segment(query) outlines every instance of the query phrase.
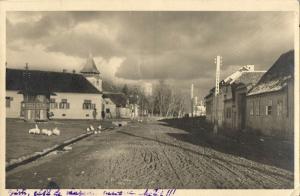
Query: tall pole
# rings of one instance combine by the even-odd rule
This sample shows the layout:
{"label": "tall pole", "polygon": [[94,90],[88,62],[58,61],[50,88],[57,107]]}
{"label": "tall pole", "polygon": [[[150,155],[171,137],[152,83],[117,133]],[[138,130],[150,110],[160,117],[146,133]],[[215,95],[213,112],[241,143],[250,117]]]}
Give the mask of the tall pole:
{"label": "tall pole", "polygon": [[194,104],[193,100],[194,96],[194,84],[191,84],[191,115],[193,118],[194,114]]}
{"label": "tall pole", "polygon": [[220,69],[221,65],[222,57],[218,55],[215,59],[216,69],[216,79],[215,83],[216,81],[215,88],[215,107],[214,124],[214,133],[217,134],[218,130],[219,113],[218,105],[219,99],[219,91],[220,75]]}

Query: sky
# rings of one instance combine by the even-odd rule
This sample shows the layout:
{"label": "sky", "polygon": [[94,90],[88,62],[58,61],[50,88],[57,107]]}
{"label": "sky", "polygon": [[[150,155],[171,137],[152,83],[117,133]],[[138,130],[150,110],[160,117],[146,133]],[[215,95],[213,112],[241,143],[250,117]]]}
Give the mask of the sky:
{"label": "sky", "polygon": [[39,12],[18,12],[7,12],[6,34],[7,38],[7,67],[23,69],[28,62],[30,69],[63,71],[63,69],[80,71],[88,56],[92,54],[103,78],[111,80],[119,84],[127,83],[138,84],[145,82],[155,83],[162,78],[172,85],[188,94],[191,84],[194,83],[195,95],[202,99],[214,85],[215,79],[215,69],[214,59],[216,55],[221,55],[223,59],[221,70],[221,77],[223,78],[237,70],[240,66],[249,64],[254,65],[256,70],[267,70],[281,54],[294,48],[294,24],[292,12],[207,12],[201,11],[185,12],[181,11],[175,12],[143,11],[127,12],[113,12],[103,11],[89,12],[77,11],[55,12],[51,11]]}

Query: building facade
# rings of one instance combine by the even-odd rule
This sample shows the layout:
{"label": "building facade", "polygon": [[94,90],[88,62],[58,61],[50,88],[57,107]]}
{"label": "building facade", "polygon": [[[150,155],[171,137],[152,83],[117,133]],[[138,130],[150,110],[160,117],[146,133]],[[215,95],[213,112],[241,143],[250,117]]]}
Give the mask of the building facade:
{"label": "building facade", "polygon": [[254,65],[247,65],[243,66],[238,70],[220,82],[219,87],[219,94],[215,95],[215,88],[212,88],[209,93],[205,98],[206,112],[206,119],[211,123],[217,124],[220,128],[228,128],[232,130],[243,130],[246,126],[246,96],[249,90],[258,82],[260,78],[264,73],[264,71],[254,71]]}
{"label": "building facade", "polygon": [[251,90],[247,96],[247,107],[246,111],[247,115],[247,122],[246,124],[247,128],[258,131],[265,135],[276,136],[292,139],[293,138],[294,130],[294,52],[293,50],[281,55],[273,65],[263,76],[256,86]]}
{"label": "building facade", "polygon": [[95,65],[93,59],[90,57],[84,67],[81,74],[61,72],[56,72],[33,70],[26,69],[22,70],[18,69],[6,69],[6,118],[20,118],[29,121],[45,121],[49,119],[101,119],[102,103],[102,91],[101,93],[102,82],[99,75],[99,71],[95,70]]}

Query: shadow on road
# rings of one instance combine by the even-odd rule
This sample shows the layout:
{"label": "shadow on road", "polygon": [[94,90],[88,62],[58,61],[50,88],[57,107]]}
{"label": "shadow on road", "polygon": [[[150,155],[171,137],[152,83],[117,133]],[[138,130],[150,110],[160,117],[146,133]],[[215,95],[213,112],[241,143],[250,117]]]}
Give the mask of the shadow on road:
{"label": "shadow on road", "polygon": [[123,131],[119,131],[118,133],[121,133],[130,136],[145,140],[157,142],[164,145],[177,148],[186,152],[188,152],[202,157],[207,159],[211,161],[219,161],[230,165],[244,168],[246,170],[252,170],[269,175],[281,176],[282,177],[291,180],[290,177],[283,173],[279,173],[275,168],[266,167],[262,167],[261,165],[254,164],[248,163],[250,162],[239,161],[239,162],[229,158],[225,158],[214,153],[206,153],[205,149],[201,152],[197,151],[178,145],[177,145],[163,141],[158,140],[158,138],[154,139],[155,138],[150,138],[138,135],[137,135]]}
{"label": "shadow on road", "polygon": [[211,148],[217,151],[241,157],[257,162],[277,167],[288,170],[293,172],[294,168],[294,161],[293,142],[286,142],[273,138],[263,138],[253,134],[237,133],[233,135],[225,135],[221,133],[217,135],[213,135],[212,131],[212,127],[210,124],[206,123],[204,119],[196,118],[188,118],[186,119],[165,119],[160,121],[162,126],[167,126],[180,129],[185,131],[188,133],[166,133],[170,136],[182,141],[208,148]]}

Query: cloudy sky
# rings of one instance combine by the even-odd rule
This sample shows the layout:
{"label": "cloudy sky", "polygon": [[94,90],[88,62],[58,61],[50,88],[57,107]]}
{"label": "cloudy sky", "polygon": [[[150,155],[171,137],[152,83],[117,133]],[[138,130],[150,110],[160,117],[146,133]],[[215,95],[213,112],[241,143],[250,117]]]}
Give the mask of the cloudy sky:
{"label": "cloudy sky", "polygon": [[188,90],[192,82],[195,86],[196,95],[202,98],[214,84],[215,71],[214,58],[217,54],[223,56],[223,64],[221,71],[223,77],[238,69],[241,65],[254,64],[257,70],[265,70],[269,68],[279,55],[293,48],[293,13],[286,12],[143,12],[47,12],[7,12],[7,59],[8,67],[17,68],[23,68],[28,61],[30,69],[51,70],[59,70],[66,69],[70,71],[74,69],[79,71],[90,52],[94,57],[97,65],[104,78],[109,78],[119,83],[124,82],[131,83],[145,81],[155,82],[159,79],[165,79],[182,90]]}

